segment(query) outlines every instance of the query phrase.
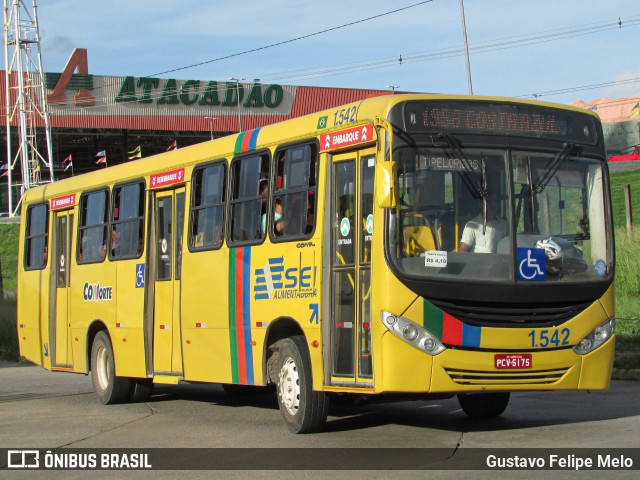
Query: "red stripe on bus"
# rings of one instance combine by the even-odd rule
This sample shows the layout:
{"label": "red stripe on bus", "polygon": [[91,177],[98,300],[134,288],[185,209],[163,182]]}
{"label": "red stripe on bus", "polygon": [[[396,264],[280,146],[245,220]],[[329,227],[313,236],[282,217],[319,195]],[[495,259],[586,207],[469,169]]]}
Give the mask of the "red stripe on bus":
{"label": "red stripe on bus", "polygon": [[252,131],[247,131],[244,136],[242,140],[242,145],[241,149],[242,153],[244,153],[248,152],[250,148],[250,144],[251,136]]}
{"label": "red stripe on bus", "polygon": [[244,343],[245,333],[243,323],[243,296],[245,293],[243,290],[243,249],[239,248],[236,251],[236,299],[235,297],[236,313],[235,323],[236,329],[236,340],[238,359],[238,371],[240,384],[246,384],[246,355]]}
{"label": "red stripe on bus", "polygon": [[462,336],[463,326],[462,322],[457,319],[449,314],[443,311],[443,343],[451,345],[462,345]]}

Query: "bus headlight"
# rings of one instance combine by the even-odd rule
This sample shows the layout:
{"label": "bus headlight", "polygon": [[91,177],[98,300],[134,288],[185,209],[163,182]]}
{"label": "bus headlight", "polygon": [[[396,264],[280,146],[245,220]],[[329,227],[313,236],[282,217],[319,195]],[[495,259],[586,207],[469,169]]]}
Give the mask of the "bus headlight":
{"label": "bus headlight", "polygon": [[573,347],[574,351],[580,355],[584,355],[592,351],[600,346],[608,340],[615,332],[615,317],[612,317],[597,327],[579,343]]}
{"label": "bus headlight", "polygon": [[434,356],[440,353],[446,349],[439,339],[430,332],[422,327],[402,317],[397,316],[387,312],[383,311],[381,315],[383,325],[392,333],[399,338],[424,352]]}

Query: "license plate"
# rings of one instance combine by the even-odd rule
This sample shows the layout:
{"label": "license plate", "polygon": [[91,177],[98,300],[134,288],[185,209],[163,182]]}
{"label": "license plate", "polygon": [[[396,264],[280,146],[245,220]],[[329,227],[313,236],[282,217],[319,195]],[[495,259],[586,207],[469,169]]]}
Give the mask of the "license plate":
{"label": "license plate", "polygon": [[528,369],[532,368],[532,354],[495,354],[494,359],[494,365],[496,369]]}

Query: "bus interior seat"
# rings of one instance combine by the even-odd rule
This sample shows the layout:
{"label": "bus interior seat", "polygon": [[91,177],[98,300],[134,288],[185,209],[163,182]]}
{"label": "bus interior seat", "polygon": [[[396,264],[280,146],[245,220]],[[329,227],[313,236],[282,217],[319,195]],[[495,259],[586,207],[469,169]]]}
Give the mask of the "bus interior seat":
{"label": "bus interior seat", "polygon": [[404,227],[405,250],[408,257],[415,257],[426,251],[436,250],[436,244],[432,229],[427,225],[423,226],[410,226]]}
{"label": "bus interior seat", "polygon": [[440,249],[446,251],[452,251],[456,249],[456,231],[455,212],[451,210],[444,213],[440,218],[440,227],[438,232],[440,243]]}

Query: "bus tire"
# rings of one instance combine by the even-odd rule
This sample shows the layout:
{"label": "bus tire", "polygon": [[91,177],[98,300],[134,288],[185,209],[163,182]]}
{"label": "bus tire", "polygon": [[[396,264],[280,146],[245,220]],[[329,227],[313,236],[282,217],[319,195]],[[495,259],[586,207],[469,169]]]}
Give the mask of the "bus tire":
{"label": "bus tire", "polygon": [[112,345],[108,335],[105,331],[101,331],[96,334],[93,342],[91,352],[91,366],[92,378],[94,389],[101,403],[106,404],[122,403],[128,400],[132,388],[132,384],[129,378],[115,376],[115,363]]}
{"label": "bus tire", "polygon": [[309,355],[305,340],[302,336],[294,336],[284,340],[279,350],[277,369],[277,393],[279,408],[289,430],[293,433],[309,433],[321,431],[326,422],[329,402],[325,392],[312,390],[312,379]]}
{"label": "bus tire", "polygon": [[508,405],[510,397],[510,392],[500,392],[496,393],[486,393],[463,395],[458,395],[458,400],[461,407],[467,416],[473,419],[490,418],[499,416],[504,412]]}

